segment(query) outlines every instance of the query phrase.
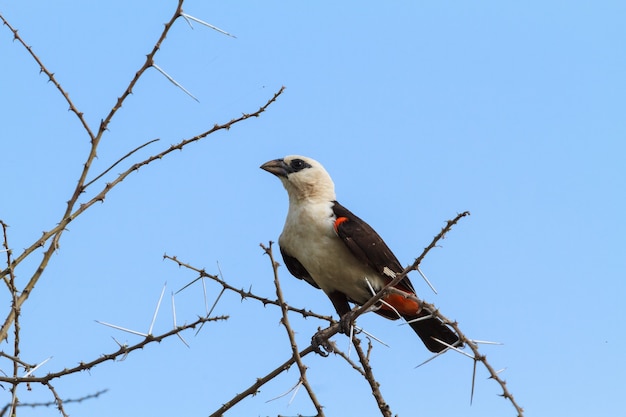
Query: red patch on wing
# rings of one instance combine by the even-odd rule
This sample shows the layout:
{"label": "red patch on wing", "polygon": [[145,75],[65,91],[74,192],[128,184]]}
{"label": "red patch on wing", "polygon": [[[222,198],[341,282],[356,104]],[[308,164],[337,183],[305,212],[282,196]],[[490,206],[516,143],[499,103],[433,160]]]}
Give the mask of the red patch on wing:
{"label": "red patch on wing", "polygon": [[338,227],[343,223],[349,220],[347,217],[339,217],[335,220],[334,225],[334,229],[337,234],[338,231]]}
{"label": "red patch on wing", "polygon": [[[384,303],[381,304],[381,309],[392,311],[394,309],[398,312],[403,315],[417,315],[420,309],[419,303],[411,299],[407,298],[402,295],[398,294],[390,294],[383,298]],[[392,305],[393,309],[390,307]]]}

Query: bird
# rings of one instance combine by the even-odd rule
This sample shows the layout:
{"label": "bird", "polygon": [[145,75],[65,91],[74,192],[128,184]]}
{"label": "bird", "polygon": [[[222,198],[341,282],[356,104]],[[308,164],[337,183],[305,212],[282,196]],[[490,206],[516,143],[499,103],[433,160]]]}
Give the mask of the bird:
{"label": "bird", "polygon": [[[338,314],[343,327],[342,331],[347,334],[351,321],[351,304],[363,305],[404,269],[388,246],[373,228],[342,205],[336,199],[334,182],[324,167],[314,159],[298,155],[290,155],[283,158],[270,160],[259,167],[279,178],[288,194],[289,206],[284,226],[278,240],[280,250],[285,266],[292,275],[323,291],[329,298]],[[441,320],[423,309],[415,299],[394,292],[385,296],[375,307],[375,312],[388,319],[395,320],[402,317],[418,335],[428,350],[432,352],[441,352],[450,345],[456,346],[460,344],[458,335]],[[416,295],[415,290],[408,277],[404,277],[394,288],[410,295]]]}

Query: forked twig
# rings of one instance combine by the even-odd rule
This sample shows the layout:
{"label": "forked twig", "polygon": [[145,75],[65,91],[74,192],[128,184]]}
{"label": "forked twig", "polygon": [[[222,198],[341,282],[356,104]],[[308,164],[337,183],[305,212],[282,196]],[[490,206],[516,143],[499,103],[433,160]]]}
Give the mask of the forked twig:
{"label": "forked twig", "polygon": [[147,345],[151,343],[159,343],[165,339],[177,334],[186,330],[195,328],[199,325],[206,322],[213,322],[227,320],[229,316],[218,316],[214,317],[200,317],[196,320],[188,324],[182,325],[162,334],[154,336],[148,335],[140,342],[130,346],[118,344],[119,349],[114,352],[107,354],[103,354],[96,359],[89,362],[81,362],[77,366],[46,374],[45,376],[39,377],[30,375],[26,377],[11,377],[0,375],[0,382],[15,384],[34,383],[46,384],[53,380],[72,374],[92,369],[95,366],[107,361],[114,361],[121,357],[124,357],[130,353],[142,349]]}
{"label": "forked twig", "polygon": [[306,374],[307,367],[303,363],[298,351],[298,347],[295,339],[295,335],[289,321],[288,314],[289,310],[283,296],[278,274],[278,268],[279,264],[274,260],[272,249],[272,242],[267,246],[260,244],[265,253],[269,258],[272,265],[277,298],[280,304],[282,314],[282,318],[281,322],[287,333],[292,351],[293,357],[297,365],[300,372],[300,382],[305,388],[317,412],[317,417],[324,417],[324,411],[307,379]]}

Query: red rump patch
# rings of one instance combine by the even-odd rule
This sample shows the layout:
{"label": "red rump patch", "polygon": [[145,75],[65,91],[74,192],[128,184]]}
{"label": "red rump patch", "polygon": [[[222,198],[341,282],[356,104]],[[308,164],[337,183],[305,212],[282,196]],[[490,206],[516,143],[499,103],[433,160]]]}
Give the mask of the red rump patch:
{"label": "red rump patch", "polygon": [[414,315],[418,313],[420,308],[419,304],[415,301],[405,297],[399,294],[390,294],[383,298],[384,303],[381,304],[381,309],[394,311],[390,306],[392,306],[395,310],[401,314],[406,315]]}
{"label": "red rump patch", "polygon": [[347,217],[339,217],[335,220],[334,225],[334,229],[337,234],[338,231],[338,227],[343,223],[349,220]]}

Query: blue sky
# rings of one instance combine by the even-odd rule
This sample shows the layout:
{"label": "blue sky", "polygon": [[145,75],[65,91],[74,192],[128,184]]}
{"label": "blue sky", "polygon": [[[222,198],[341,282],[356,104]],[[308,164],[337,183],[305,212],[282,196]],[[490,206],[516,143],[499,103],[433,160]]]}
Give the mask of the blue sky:
{"label": "blue sky", "polygon": [[[202,2],[187,0],[184,11],[236,35],[232,39],[200,25],[177,21],[154,61],[200,100],[194,101],[155,70],[147,71],[110,125],[94,164],[92,178],[132,149],[152,139],[161,138],[121,164],[84,195],[83,202],[129,166],[171,145],[261,106],[284,84],[286,92],[261,116],[209,137],[132,174],[100,203],[71,223],[40,282],[22,310],[22,358],[33,363],[52,357],[39,373],[56,371],[116,350],[115,340],[136,344],[141,338],[96,324],[99,320],[146,332],[162,287],[167,282],[166,298],[153,333],[166,332],[172,325],[169,295],[196,276],[161,258],[166,253],[215,274],[219,270],[230,284],[273,297],[271,266],[258,245],[279,238],[287,208],[287,195],[277,180],[258,168],[264,161],[295,153],[317,158],[334,177],[339,201],[371,224],[406,265],[416,257],[448,219],[465,210],[471,211],[421,266],[440,293],[434,296],[417,275],[412,277],[420,295],[457,321],[470,337],[504,343],[481,348],[495,368],[502,371],[511,391],[530,416],[616,415],[622,409],[625,338],[621,318],[626,314],[624,193],[626,137],[626,5],[621,2],[505,2],[283,3]],[[101,398],[65,407],[70,415],[207,415],[289,356],[289,345],[278,310],[226,293],[214,312],[231,316],[227,322],[208,325],[197,335],[185,333],[190,349],[175,338],[55,383],[62,398],[74,398],[109,389]],[[17,254],[59,221],[87,155],[89,141],[73,113],[5,26],[0,31],[0,134],[3,174],[0,219],[9,224],[9,243]],[[1,2],[0,10],[61,83],[94,130],[137,71],[175,9],[175,2],[35,2]],[[500,388],[479,368],[473,404],[469,405],[472,361],[453,352],[415,370],[430,355],[408,328],[369,314],[358,323],[391,346],[374,345],[371,362],[392,411],[400,415],[516,415],[512,406],[499,397]],[[306,357],[310,381],[328,415],[377,415],[368,386],[339,358]],[[289,390],[299,379],[295,367],[232,410],[228,416],[314,415],[305,392],[266,402]],[[287,302],[328,315],[334,311],[325,295],[279,269]],[[204,311],[201,287],[195,286],[176,296],[178,322],[191,321]],[[299,344],[304,348],[320,322],[292,317]],[[48,389],[36,386],[19,394],[23,402],[50,401]],[[17,270],[19,282],[26,282],[42,256],[38,253]],[[56,415],[55,409],[22,409],[20,415]],[[209,297],[216,297],[220,286],[208,284]],[[336,337],[339,346],[347,347],[346,337]]]}

